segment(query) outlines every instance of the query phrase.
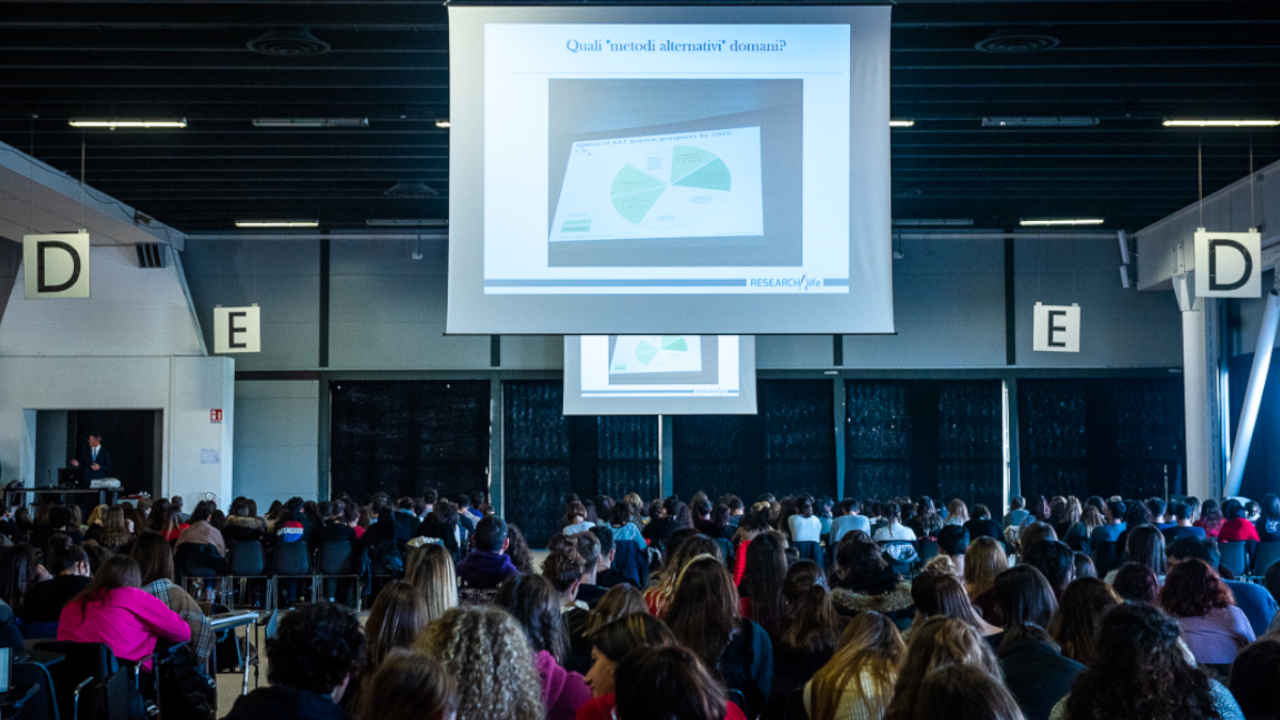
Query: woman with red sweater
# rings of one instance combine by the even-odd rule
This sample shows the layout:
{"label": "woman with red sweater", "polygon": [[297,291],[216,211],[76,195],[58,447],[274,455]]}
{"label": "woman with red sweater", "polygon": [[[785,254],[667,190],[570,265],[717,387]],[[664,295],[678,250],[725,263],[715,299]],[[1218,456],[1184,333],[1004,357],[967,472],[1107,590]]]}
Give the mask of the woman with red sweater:
{"label": "woman with red sweater", "polygon": [[[57,637],[59,641],[103,643],[108,646],[117,657],[134,662],[155,652],[157,639],[174,643],[191,641],[191,629],[187,622],[163,601],[139,589],[142,578],[138,564],[128,555],[115,555],[104,562],[86,589],[67,604],[60,615]],[[149,661],[142,669],[150,671]]]}
{"label": "woman with red sweater", "polygon": [[1222,524],[1218,534],[1218,542],[1235,542],[1246,541],[1259,542],[1259,537],[1256,527],[1253,523],[1246,519],[1244,505],[1237,500],[1233,499],[1226,501],[1221,508],[1225,519]]}

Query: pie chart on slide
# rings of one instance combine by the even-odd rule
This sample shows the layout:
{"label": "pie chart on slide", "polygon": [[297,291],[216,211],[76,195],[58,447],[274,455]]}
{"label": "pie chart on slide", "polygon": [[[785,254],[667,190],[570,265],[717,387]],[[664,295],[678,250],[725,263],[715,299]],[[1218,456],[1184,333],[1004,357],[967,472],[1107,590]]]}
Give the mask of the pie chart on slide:
{"label": "pie chart on slide", "polygon": [[636,157],[622,167],[614,177],[610,191],[613,206],[622,217],[632,224],[656,230],[674,230],[697,223],[715,213],[726,199],[731,189],[731,173],[724,161],[711,152],[692,146],[669,145],[659,146]]}

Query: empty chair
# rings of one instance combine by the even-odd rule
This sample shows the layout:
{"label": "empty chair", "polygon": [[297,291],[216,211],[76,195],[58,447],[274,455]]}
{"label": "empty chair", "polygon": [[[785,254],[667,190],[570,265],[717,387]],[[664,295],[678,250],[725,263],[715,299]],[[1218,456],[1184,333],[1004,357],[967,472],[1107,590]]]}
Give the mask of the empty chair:
{"label": "empty chair", "polygon": [[270,609],[270,594],[266,592],[269,578],[267,567],[265,548],[260,541],[229,543],[226,575],[227,593],[235,593],[233,605],[253,605],[250,599],[249,580],[260,580],[263,590],[263,609]]}
{"label": "empty chair", "polygon": [[13,686],[36,685],[36,690],[32,697],[26,701],[17,715],[17,720],[60,720],[59,711],[52,676],[45,666],[35,662],[25,662],[12,664],[10,680]]}
{"label": "empty chair", "polygon": [[1253,574],[1263,576],[1271,565],[1280,560],[1280,542],[1262,542],[1257,545],[1253,566]]}
{"label": "empty chair", "polygon": [[322,590],[327,598],[336,599],[339,580],[351,580],[354,588],[356,611],[360,611],[361,596],[359,584],[359,568],[354,566],[355,552],[351,543],[344,541],[338,542],[321,542],[317,550],[316,571]]}
{"label": "empty chair", "polygon": [[315,580],[308,546],[300,541],[279,544],[275,549],[272,575],[278,591],[282,579],[286,583],[286,604],[291,605],[297,601],[297,582],[304,581],[311,585],[312,598],[315,598]]}
{"label": "empty chair", "polygon": [[1247,561],[1246,542],[1227,542],[1218,544],[1221,555],[1220,564],[1238,578],[1243,576],[1248,566]]}

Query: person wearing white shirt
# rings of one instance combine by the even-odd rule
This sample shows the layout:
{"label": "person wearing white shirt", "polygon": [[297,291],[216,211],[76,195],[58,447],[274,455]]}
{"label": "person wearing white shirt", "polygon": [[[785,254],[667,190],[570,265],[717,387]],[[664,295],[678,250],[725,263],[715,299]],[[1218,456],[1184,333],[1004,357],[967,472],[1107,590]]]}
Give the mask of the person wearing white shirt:
{"label": "person wearing white shirt", "polygon": [[838,543],[849,531],[860,530],[869,535],[871,534],[871,526],[868,518],[860,514],[858,501],[853,499],[846,499],[840,503],[840,515],[833,520],[830,541],[831,545]]}
{"label": "person wearing white shirt", "polygon": [[799,504],[799,513],[788,517],[788,525],[790,530],[792,543],[809,542],[819,542],[821,533],[821,523],[819,518],[813,515],[813,502],[807,498]]}
{"label": "person wearing white shirt", "polygon": [[889,503],[884,506],[883,511],[887,524],[876,531],[873,539],[878,542],[897,541],[913,541],[917,540],[915,532],[900,523],[900,511],[898,505],[894,503]]}

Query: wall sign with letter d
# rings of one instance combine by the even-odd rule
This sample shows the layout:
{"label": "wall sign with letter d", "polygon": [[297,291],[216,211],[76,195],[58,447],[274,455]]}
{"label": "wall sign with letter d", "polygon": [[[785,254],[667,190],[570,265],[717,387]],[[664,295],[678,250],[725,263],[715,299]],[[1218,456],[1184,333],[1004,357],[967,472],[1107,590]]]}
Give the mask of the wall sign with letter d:
{"label": "wall sign with letter d", "polygon": [[57,298],[90,298],[90,275],[89,270],[90,244],[88,232],[45,235],[25,235],[23,241],[24,296],[26,300]]}
{"label": "wall sign with letter d", "polygon": [[1197,297],[1227,297],[1256,298],[1262,295],[1261,278],[1261,236],[1259,232],[1231,233],[1206,232],[1202,227],[1194,235],[1195,275],[1195,292]]}
{"label": "wall sign with letter d", "polygon": [[254,305],[246,307],[223,307],[219,306],[214,308],[214,353],[237,353],[260,352],[260,321],[259,306]]}
{"label": "wall sign with letter d", "polygon": [[1081,310],[1078,305],[1064,306],[1054,306],[1037,303],[1034,308],[1033,350],[1041,352],[1080,352],[1080,330]]}

